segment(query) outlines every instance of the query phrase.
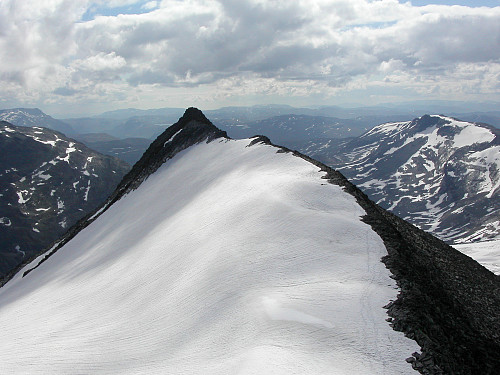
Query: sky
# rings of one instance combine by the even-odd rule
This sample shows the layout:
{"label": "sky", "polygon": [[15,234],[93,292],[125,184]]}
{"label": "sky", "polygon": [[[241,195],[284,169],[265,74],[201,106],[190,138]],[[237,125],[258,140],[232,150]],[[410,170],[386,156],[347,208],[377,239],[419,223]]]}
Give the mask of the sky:
{"label": "sky", "polygon": [[286,104],[297,106],[334,105],[369,105],[417,100],[451,100],[485,102],[500,102],[500,0],[468,1],[328,0],[174,0],[150,1],[122,0],[0,0],[0,108],[38,107],[48,113],[60,116],[89,115],[120,108],[200,107],[207,110],[229,105]]}

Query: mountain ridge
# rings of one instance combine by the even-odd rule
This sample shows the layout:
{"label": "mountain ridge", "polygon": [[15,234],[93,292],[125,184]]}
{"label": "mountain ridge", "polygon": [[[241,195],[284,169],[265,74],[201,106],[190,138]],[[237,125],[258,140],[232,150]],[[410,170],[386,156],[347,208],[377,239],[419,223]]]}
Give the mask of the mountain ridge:
{"label": "mountain ridge", "polygon": [[[420,229],[374,203],[361,190],[338,171],[299,152],[277,146],[286,152],[290,152],[318,166],[327,173],[325,177],[329,182],[343,187],[349,194],[353,195],[366,212],[362,220],[373,228],[384,241],[389,255],[382,258],[383,263],[390,269],[401,290],[397,299],[386,306],[394,330],[403,331],[409,337],[416,340],[422,348],[422,354],[414,353],[413,357],[407,359],[414,369],[424,374],[473,373],[479,370],[493,374],[500,361],[496,352],[500,347],[500,335],[495,333],[499,322],[493,322],[500,317],[496,306],[500,306],[500,276],[495,275],[470,257],[460,252],[439,239]],[[494,323],[481,334],[482,338],[468,349],[464,351],[454,348],[456,342],[471,342],[476,340],[477,332],[485,329],[485,323]],[[267,137],[261,136],[258,140],[273,145]],[[458,314],[460,318],[449,321],[450,314]],[[482,318],[477,319],[479,313],[484,314]],[[436,307],[436,299],[441,301]],[[464,366],[471,369],[464,371]]]}
{"label": "mountain ridge", "polygon": [[[417,341],[423,352],[407,359],[414,369],[426,374],[440,374],[447,373],[468,374],[478,371],[487,374],[493,374],[500,364],[498,353],[500,349],[500,279],[470,258],[462,254],[436,238],[422,231],[378,206],[339,172],[317,161],[285,147],[274,146],[268,138],[261,136],[252,139],[244,148],[271,146],[275,154],[290,154],[318,167],[323,176],[321,186],[328,184],[340,187],[357,201],[365,213],[363,221],[371,226],[383,241],[388,253],[383,260],[392,273],[402,291],[397,299],[387,305],[393,328],[404,332],[409,337]],[[206,143],[219,148],[234,141],[227,139],[223,132],[213,126],[200,111],[190,108],[181,119],[158,138],[124,179],[115,192],[99,210],[77,225],[33,267],[27,267],[19,274],[26,276],[66,244],[80,231],[90,224],[121,198],[139,187],[167,160],[196,144]],[[220,146],[213,144],[220,136],[225,138],[219,141]]]}
{"label": "mountain ridge", "polygon": [[216,138],[221,137],[227,138],[227,133],[215,127],[198,108],[189,107],[179,121],[171,126],[156,138],[118,186],[116,196],[112,196],[112,201],[118,199],[128,191],[137,187],[145,179],[151,174],[155,172],[165,161],[184,149],[194,144],[205,140],[209,142]]}
{"label": "mountain ridge", "polygon": [[152,142],[141,158],[123,178],[105,202],[77,222],[59,239],[46,249],[44,253],[27,259],[6,276],[0,283],[0,287],[4,285],[20,270],[36,258],[41,256],[43,260],[35,267],[24,271],[24,276],[36,268],[56,252],[79,232],[93,221],[114,203],[130,191],[135,189],[167,160],[188,147],[204,140],[209,141],[219,137],[227,138],[227,134],[214,126],[199,109],[190,106],[178,122],[167,129]]}

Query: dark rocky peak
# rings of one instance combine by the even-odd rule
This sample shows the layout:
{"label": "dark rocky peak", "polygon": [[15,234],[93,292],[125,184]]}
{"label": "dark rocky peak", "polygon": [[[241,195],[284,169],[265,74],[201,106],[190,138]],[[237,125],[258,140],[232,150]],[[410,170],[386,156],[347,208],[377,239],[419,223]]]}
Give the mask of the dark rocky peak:
{"label": "dark rocky peak", "polygon": [[208,125],[212,125],[212,123],[206,117],[201,110],[198,109],[194,107],[189,107],[185,112],[183,116],[179,119],[179,122],[183,122],[197,121]]}
{"label": "dark rocky peak", "polygon": [[111,198],[111,203],[117,200],[127,192],[138,187],[147,177],[153,173],[167,160],[172,158],[179,152],[193,145],[204,141],[208,142],[221,137],[228,138],[227,133],[219,129],[211,123],[199,109],[190,106],[179,120],[168,128],[154,140],[138,162],[134,166],[130,172],[126,175]]}
{"label": "dark rocky peak", "polygon": [[414,119],[412,122],[413,127],[414,131],[419,132],[421,132],[428,128],[433,126],[437,126],[439,127],[450,123],[450,121],[444,119],[444,118],[436,116],[431,116],[426,114],[419,118]]}

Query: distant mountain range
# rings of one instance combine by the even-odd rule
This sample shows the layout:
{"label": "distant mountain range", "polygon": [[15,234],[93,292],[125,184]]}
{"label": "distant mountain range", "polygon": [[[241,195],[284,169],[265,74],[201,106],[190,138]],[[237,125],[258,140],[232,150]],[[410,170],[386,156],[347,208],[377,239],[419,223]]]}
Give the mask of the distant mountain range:
{"label": "distant mountain range", "polygon": [[343,119],[331,117],[287,114],[254,121],[242,122],[238,119],[222,120],[216,122],[219,127],[227,131],[230,136],[234,138],[245,138],[260,134],[267,136],[275,142],[282,144],[310,139],[325,138],[341,138],[352,137],[360,135],[372,127],[363,119]]}
{"label": "distant mountain range", "polygon": [[122,160],[131,165],[138,161],[151,142],[151,139],[141,138],[131,138],[119,139],[104,133],[88,133],[86,134],[81,134],[74,136],[75,139],[81,142],[90,148],[103,154],[113,156]]}
{"label": "distant mountain range", "polygon": [[[443,108],[455,111],[461,109],[457,103],[425,104],[418,104],[388,107],[379,106],[375,107],[345,108],[334,106],[324,106],[316,108],[299,108],[283,105],[266,105],[246,107],[224,107],[219,109],[206,111],[216,125],[227,132],[231,138],[244,138],[259,134],[268,135],[274,142],[290,146],[302,146],[304,141],[346,138],[359,136],[379,123],[403,121],[425,113],[423,108]],[[17,108],[1,110],[0,118],[18,126],[42,126],[60,131],[70,136],[82,139],[89,133],[102,133],[118,139],[137,138],[153,139],[182,115],[183,110],[179,108],[165,108],[145,110],[135,109],[126,109],[106,112],[98,116],[91,117],[56,120],[37,109]],[[467,112],[462,113],[446,112],[465,120],[489,123],[500,128],[500,111],[478,112]],[[110,144],[110,149],[104,144],[98,146],[105,154],[116,155],[112,148],[128,148],[132,142],[132,148],[137,151],[134,157],[127,156],[127,162],[135,162],[145,149],[140,149],[140,142],[128,140],[125,145]],[[490,108],[476,105],[472,103],[470,108]]]}
{"label": "distant mountain range", "polygon": [[15,108],[13,109],[8,109],[0,110],[0,121],[5,121],[17,126],[23,126],[28,127],[35,126],[49,128],[60,132],[68,136],[78,133],[68,123],[55,119],[44,113],[39,108]]}
{"label": "distant mountain range", "polygon": [[467,242],[500,238],[500,130],[488,125],[466,122],[443,116],[426,116],[411,121],[381,124],[357,138],[332,144],[328,141],[310,142],[302,147],[302,151],[337,168],[368,194],[377,203],[409,221],[449,242]]}
{"label": "distant mountain range", "polygon": [[19,127],[3,121],[0,124],[0,278],[22,261],[36,254],[60,236],[79,219],[87,214],[106,199],[129,169],[126,163],[118,159],[100,154],[58,132],[37,126]]}
{"label": "distant mountain range", "polygon": [[[346,120],[353,119],[366,121],[369,128],[384,122],[395,121],[402,121],[429,113],[444,113],[467,121],[484,122],[500,128],[500,112],[498,103],[485,103],[442,101],[419,101],[395,104],[389,103],[375,106],[361,107],[321,106],[310,108],[285,105],[265,105],[224,107],[212,110],[204,111],[212,120],[214,124],[231,124],[252,122],[285,115],[296,115],[330,117]],[[167,122],[173,123],[183,114],[183,108],[162,108],[148,110],[126,109],[107,112],[95,117],[95,119],[126,120],[132,117],[162,116]]]}
{"label": "distant mountain range", "polygon": [[[42,126],[58,130],[63,129],[74,138],[107,155],[116,156],[131,164],[138,160],[151,141],[182,115],[182,109],[169,108],[150,110],[141,110],[131,109],[108,112],[96,117],[66,119],[62,121],[54,119],[37,109],[22,109],[2,110],[4,118],[19,126]],[[253,107],[229,107],[208,111],[214,119],[214,123],[229,134],[233,138],[244,138],[259,134],[263,134],[272,138],[275,142],[287,145],[307,139],[326,138],[343,138],[357,136],[369,129],[375,124],[388,119],[401,119],[401,115],[375,115],[346,119],[316,115],[315,113],[339,112],[332,109],[315,110],[304,108],[300,109],[287,106],[257,106]],[[300,114],[292,114],[288,112],[297,112]]]}

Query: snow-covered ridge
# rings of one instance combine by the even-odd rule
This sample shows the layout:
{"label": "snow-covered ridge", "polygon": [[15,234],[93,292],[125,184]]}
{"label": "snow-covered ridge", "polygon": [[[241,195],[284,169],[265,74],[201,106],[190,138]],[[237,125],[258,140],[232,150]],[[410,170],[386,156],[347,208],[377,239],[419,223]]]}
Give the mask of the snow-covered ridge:
{"label": "snow-covered ridge", "polygon": [[[434,115],[430,116],[426,115],[412,121],[402,122],[385,123],[375,126],[359,138],[383,137],[388,142],[397,143],[401,138],[402,134],[409,133],[413,136],[404,139],[404,143],[387,151],[386,154],[390,154],[402,147],[420,138],[426,138],[426,147],[433,148],[438,148],[446,142],[451,143],[451,146],[457,148],[466,147],[478,143],[492,142],[495,137],[492,129],[479,124],[462,121],[450,117],[439,115]],[[425,121],[429,121],[429,118],[439,119],[443,120],[437,124],[427,127],[420,125]],[[379,142],[373,142],[369,151],[377,150]],[[360,154],[353,154],[351,158],[361,159]],[[447,127],[448,132],[444,132],[440,130],[443,126]],[[367,152],[365,144],[364,151]],[[453,131],[448,131],[453,128]]]}
{"label": "snow-covered ridge", "polygon": [[411,122],[409,121],[407,122],[395,122],[385,123],[378,125],[375,126],[360,137],[367,137],[371,135],[378,134],[383,134],[390,135],[409,128],[410,126],[411,128]]}
{"label": "snow-covered ridge", "polygon": [[290,374],[357,373],[401,374],[414,372],[404,360],[419,347],[389,326],[383,306],[398,294],[394,282],[380,259],[386,253],[382,241],[360,218],[364,213],[355,200],[338,186],[325,183],[317,167],[288,153],[278,153],[276,148],[263,144],[249,145],[249,140],[236,141],[222,139],[196,145],[182,151],[162,166],[135,190],[130,191],[39,267],[23,278],[19,275],[0,290],[0,324],[3,334],[0,355],[5,371],[15,372],[20,368],[31,373],[139,373],[209,373],[213,374],[262,373]]}

